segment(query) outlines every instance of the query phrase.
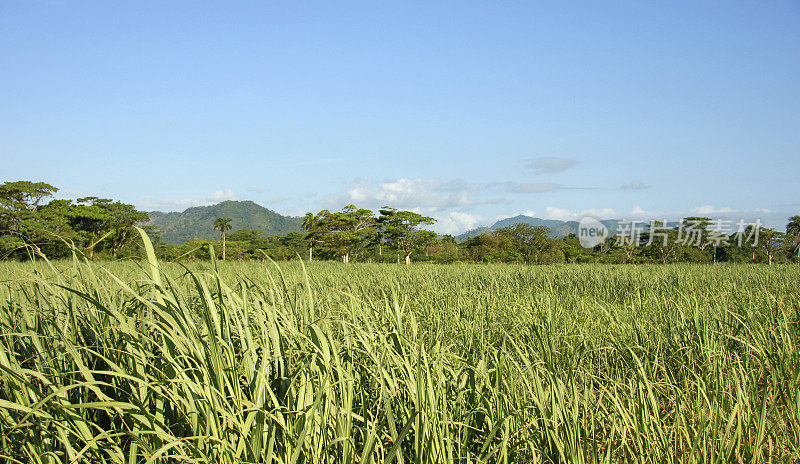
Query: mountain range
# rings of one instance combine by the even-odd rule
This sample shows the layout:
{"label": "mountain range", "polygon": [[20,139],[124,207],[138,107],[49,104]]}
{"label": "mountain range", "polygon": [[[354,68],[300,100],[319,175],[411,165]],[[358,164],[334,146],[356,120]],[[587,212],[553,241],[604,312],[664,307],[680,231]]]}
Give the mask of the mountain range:
{"label": "mountain range", "polygon": [[290,232],[301,231],[302,218],[282,215],[251,201],[224,201],[210,206],[201,206],[189,208],[182,212],[166,212],[155,211],[149,213],[150,221],[146,224],[157,228],[161,234],[161,240],[165,243],[178,245],[192,238],[205,239],[219,238],[219,232],[214,230],[213,222],[216,217],[227,217],[232,219],[230,232],[242,229],[249,229],[260,230],[266,235],[284,235]]}
{"label": "mountain range", "polygon": [[[544,219],[522,215],[503,219],[496,222],[491,227],[481,227],[473,229],[455,237],[456,241],[460,242],[483,233],[490,233],[495,230],[521,223],[529,224],[533,226],[544,226],[550,229],[550,236],[554,238],[562,238],[573,233],[577,234],[579,221],[565,221],[548,219]],[[607,227],[612,235],[617,231],[618,220],[614,219],[610,219],[600,221]]]}
{"label": "mountain range", "polygon": [[[154,211],[149,213],[151,219],[146,225],[154,226],[160,231],[162,242],[170,244],[180,244],[192,238],[205,239],[213,239],[219,237],[219,232],[213,229],[213,220],[218,217],[231,217],[231,232],[241,229],[250,229],[259,230],[266,235],[284,235],[290,232],[302,232],[302,218],[282,215],[251,201],[224,201],[215,205],[192,207],[182,212],[168,212]],[[455,237],[460,242],[483,233],[490,233],[495,230],[519,223],[548,227],[551,231],[550,236],[556,238],[564,237],[572,233],[577,233],[578,221],[565,221],[545,219],[522,215],[499,220],[489,227],[481,227],[473,229]],[[612,234],[616,232],[617,220],[605,220],[601,223],[606,225]]]}

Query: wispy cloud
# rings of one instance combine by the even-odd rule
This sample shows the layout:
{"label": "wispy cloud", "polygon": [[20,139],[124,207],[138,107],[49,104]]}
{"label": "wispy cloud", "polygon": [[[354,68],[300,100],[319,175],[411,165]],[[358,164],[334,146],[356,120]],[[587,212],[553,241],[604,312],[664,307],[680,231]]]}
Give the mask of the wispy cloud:
{"label": "wispy cloud", "polygon": [[566,170],[575,165],[577,161],[569,158],[549,157],[536,157],[524,160],[524,166],[526,170],[531,170],[536,174],[552,173]]}
{"label": "wispy cloud", "polygon": [[520,183],[516,182],[502,182],[498,183],[487,184],[487,188],[499,188],[507,193],[530,194],[534,194],[550,192],[561,190],[595,190],[599,189],[595,187],[575,186],[566,186],[561,184],[550,182]]}
{"label": "wispy cloud", "polygon": [[636,205],[627,213],[610,208],[588,209],[577,211],[549,205],[545,210],[543,217],[547,219],[570,220],[577,220],[585,216],[590,216],[599,219],[617,219],[624,220],[628,219],[645,220],[678,220],[690,216],[700,215],[715,218],[732,218],[732,215],[738,215],[745,219],[761,215],[766,216],[777,212],[762,208],[746,210],[739,210],[728,207],[717,207],[710,205],[697,206],[686,210],[676,210],[670,211],[646,209]]}
{"label": "wispy cloud", "polygon": [[517,184],[515,183],[510,185],[510,191],[514,193],[541,193],[559,190],[565,188],[561,185],[556,183],[544,182],[534,183]]}
{"label": "wispy cloud", "polygon": [[650,188],[650,185],[648,185],[643,182],[636,180],[634,180],[630,182],[621,186],[622,189],[631,190],[641,190]]}

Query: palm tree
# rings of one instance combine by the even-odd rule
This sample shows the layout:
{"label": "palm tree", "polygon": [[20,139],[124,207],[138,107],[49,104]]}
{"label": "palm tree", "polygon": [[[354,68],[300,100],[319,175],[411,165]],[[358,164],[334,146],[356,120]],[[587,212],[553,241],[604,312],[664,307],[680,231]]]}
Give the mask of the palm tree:
{"label": "palm tree", "polygon": [[226,232],[231,229],[231,223],[232,219],[225,217],[219,217],[214,220],[214,230],[220,231],[221,235],[223,251],[222,260],[224,261],[226,258],[226,244],[225,240],[226,236]]}
{"label": "palm tree", "polygon": [[313,261],[312,260],[313,252],[313,245],[315,241],[318,223],[319,222],[316,216],[310,212],[305,214],[303,218],[302,224],[302,228],[307,232],[306,238],[309,242],[309,262]]}
{"label": "palm tree", "polygon": [[796,215],[790,218],[789,217],[789,222],[786,227],[786,231],[787,235],[792,236],[794,241],[794,246],[797,251],[798,260],[798,264],[800,264],[800,215]]}

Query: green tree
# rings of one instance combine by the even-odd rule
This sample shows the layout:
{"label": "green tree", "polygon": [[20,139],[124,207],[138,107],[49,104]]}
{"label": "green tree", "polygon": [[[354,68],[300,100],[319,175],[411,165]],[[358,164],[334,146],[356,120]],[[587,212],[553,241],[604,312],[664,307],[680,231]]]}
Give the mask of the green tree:
{"label": "green tree", "polygon": [[714,246],[711,247],[711,254],[708,250],[709,246],[715,244],[709,238],[708,226],[712,224],[711,218],[703,217],[690,216],[683,219],[676,227],[676,237],[674,241],[674,246],[675,253],[680,255],[682,261],[695,262],[714,262],[716,250]]}
{"label": "green tree", "polygon": [[309,245],[308,250],[309,262],[311,262],[313,258],[313,249],[316,243],[320,241],[322,229],[321,228],[321,221],[330,211],[324,210],[315,215],[309,212],[303,218],[302,227],[306,232],[306,236],[305,238]]}
{"label": "green tree", "polygon": [[19,233],[20,222],[29,218],[43,200],[51,196],[59,190],[55,187],[43,182],[18,181],[14,182],[4,182],[0,187],[0,235]]}
{"label": "green tree", "polygon": [[411,255],[414,251],[432,244],[436,239],[436,233],[431,231],[418,229],[422,225],[430,225],[436,222],[433,218],[409,211],[402,211],[388,207],[384,207],[379,211],[380,215],[377,220],[380,236],[403,252],[406,266],[411,263]]}
{"label": "green tree", "polygon": [[281,245],[286,249],[287,255],[287,259],[292,260],[304,252],[308,244],[305,234],[298,232],[290,232],[280,238]]}
{"label": "green tree", "polygon": [[132,205],[92,196],[78,199],[76,203],[65,199],[55,199],[45,203],[45,199],[53,195],[58,189],[48,184],[40,182],[20,181],[3,183],[0,187],[0,234],[3,238],[3,249],[23,249],[32,245],[46,255],[52,257],[61,257],[67,255],[70,249],[69,243],[85,248],[90,258],[94,256],[95,250],[105,245],[114,255],[134,237],[133,225],[148,220],[147,213],[136,210]]}
{"label": "green tree", "polygon": [[449,240],[446,235],[437,243],[435,243],[429,247],[429,255],[433,262],[440,264],[446,264],[456,262],[460,259],[461,254],[457,245],[454,240]]}
{"label": "green tree", "polygon": [[104,207],[113,201],[109,199],[104,199],[97,197],[86,197],[77,199],[78,204],[74,206],[70,205],[71,209],[70,214],[72,226],[84,237],[84,245],[89,254],[89,259],[93,258],[95,247],[109,234],[108,225],[111,221],[111,216],[106,212]]}
{"label": "green tree", "polygon": [[440,237],[440,241],[443,243],[449,243],[455,245],[457,244],[456,240],[453,236],[449,234],[446,234]]}
{"label": "green tree", "polygon": [[522,261],[526,263],[539,263],[543,256],[553,249],[557,241],[549,238],[550,230],[547,226],[535,226],[525,223],[519,223],[499,229],[494,232],[496,234],[507,236],[516,250],[522,257]]}
{"label": "green tree", "polygon": [[17,181],[15,182],[4,182],[0,187],[0,206],[13,211],[28,210],[33,210],[37,208],[42,200],[51,196],[58,191],[58,188],[43,182]]}
{"label": "green tree", "polygon": [[214,230],[219,231],[221,234],[222,245],[223,251],[222,258],[223,262],[226,258],[226,234],[231,228],[231,218],[223,217],[217,217],[214,221]]}
{"label": "green tree", "polygon": [[27,256],[31,247],[51,257],[64,257],[65,246],[62,240],[74,240],[76,237],[65,213],[71,202],[67,200],[54,200],[52,207],[44,208],[43,201],[59,190],[55,187],[44,182],[17,181],[3,183],[0,187],[0,244],[5,255]]}
{"label": "green tree", "polygon": [[774,257],[784,244],[786,236],[784,233],[768,228],[761,228],[758,237],[758,246],[764,250],[767,255],[769,265],[773,264]]}
{"label": "green tree", "polygon": [[339,212],[331,213],[325,210],[318,214],[318,234],[330,252],[340,257],[344,263],[349,263],[352,256],[364,249],[376,234],[374,213],[367,209],[360,209],[353,205],[348,205]]}
{"label": "green tree", "polygon": [[663,221],[652,221],[646,225],[642,235],[642,241],[643,245],[642,252],[642,256],[651,262],[660,262],[664,264],[670,261],[676,261],[679,250],[678,237],[678,229],[669,227],[667,223]]}
{"label": "green tree", "polygon": [[796,215],[790,218],[789,217],[789,222],[786,227],[786,232],[787,236],[791,237],[794,249],[796,251],[797,255],[798,264],[800,264],[800,215]]}
{"label": "green tree", "polygon": [[117,201],[95,197],[84,197],[77,200],[78,204],[72,210],[72,219],[73,227],[78,231],[87,236],[87,249],[91,258],[97,245],[104,240],[115,258],[122,247],[128,244],[135,235],[134,225],[149,220],[148,213],[136,210],[134,206]]}
{"label": "green tree", "polygon": [[483,233],[468,239],[462,244],[465,254],[471,261],[478,262],[519,262],[523,259],[520,253],[516,250],[510,237],[506,234],[488,233]]}
{"label": "green tree", "polygon": [[25,248],[31,246],[50,258],[62,258],[68,256],[71,248],[66,243],[81,245],[84,236],[80,230],[75,230],[72,223],[72,215],[75,207],[70,200],[55,199],[46,204],[37,206],[35,210],[26,210],[20,212],[18,221],[15,226],[14,236],[21,242],[25,244]]}
{"label": "green tree", "polygon": [[[132,205],[117,201],[107,204],[104,208],[105,212],[111,217],[107,225],[110,233],[108,243],[115,258],[120,250],[131,242],[136,236],[134,225],[150,220],[147,212],[139,211]],[[150,227],[143,227],[147,232],[155,232],[149,231]]]}
{"label": "green tree", "polygon": [[237,231],[227,234],[227,240],[232,241],[252,242],[263,236],[261,230],[249,229],[238,229]]}

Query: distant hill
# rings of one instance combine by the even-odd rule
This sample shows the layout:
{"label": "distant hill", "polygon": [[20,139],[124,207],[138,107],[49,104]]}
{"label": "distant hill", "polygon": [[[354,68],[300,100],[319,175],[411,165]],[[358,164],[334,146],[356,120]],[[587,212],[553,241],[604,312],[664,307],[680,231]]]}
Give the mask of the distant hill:
{"label": "distant hill", "polygon": [[456,242],[460,243],[461,242],[468,239],[481,234],[490,233],[494,230],[489,227],[479,227],[477,228],[468,230],[462,234],[455,236]]}
{"label": "distant hill", "polygon": [[[456,237],[456,241],[460,242],[483,233],[489,233],[495,230],[521,223],[530,224],[534,226],[544,226],[549,228],[551,232],[550,236],[554,238],[562,238],[572,233],[577,234],[579,221],[565,221],[544,219],[521,215],[503,219],[496,222],[490,227],[482,227],[470,230]],[[615,234],[618,221],[615,219],[601,221],[609,230],[611,234]]]}
{"label": "distant hill", "polygon": [[225,201],[215,205],[189,208],[182,212],[150,212],[150,221],[146,224],[154,226],[161,232],[162,241],[169,244],[180,244],[192,238],[209,239],[217,238],[219,233],[213,230],[213,220],[218,217],[231,217],[231,232],[241,229],[250,229],[261,230],[266,235],[284,235],[290,232],[302,230],[300,217],[283,216],[251,201]]}

